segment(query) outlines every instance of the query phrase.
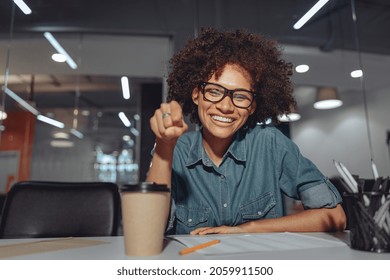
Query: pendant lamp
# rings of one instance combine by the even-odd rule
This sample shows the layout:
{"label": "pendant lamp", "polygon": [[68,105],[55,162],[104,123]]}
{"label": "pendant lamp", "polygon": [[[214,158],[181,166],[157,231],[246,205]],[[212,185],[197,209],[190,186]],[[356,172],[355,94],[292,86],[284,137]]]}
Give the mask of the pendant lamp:
{"label": "pendant lamp", "polygon": [[296,107],[291,106],[290,109],[290,113],[281,115],[279,117],[279,121],[284,122],[289,122],[298,121],[301,117],[301,116],[298,112]]}
{"label": "pendant lamp", "polygon": [[317,92],[316,101],[313,106],[315,109],[324,110],[329,109],[333,109],[342,106],[343,102],[340,99],[338,95],[337,89],[333,87],[320,87]]}

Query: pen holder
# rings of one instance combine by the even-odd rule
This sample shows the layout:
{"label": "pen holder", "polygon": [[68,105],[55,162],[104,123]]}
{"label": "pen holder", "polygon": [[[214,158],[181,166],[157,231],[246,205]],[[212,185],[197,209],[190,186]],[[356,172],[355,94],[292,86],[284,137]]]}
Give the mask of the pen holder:
{"label": "pen holder", "polygon": [[350,232],[350,247],[353,249],[368,251],[380,253],[385,252],[390,252],[390,193],[378,192],[364,192],[360,193],[343,193],[344,200]]}

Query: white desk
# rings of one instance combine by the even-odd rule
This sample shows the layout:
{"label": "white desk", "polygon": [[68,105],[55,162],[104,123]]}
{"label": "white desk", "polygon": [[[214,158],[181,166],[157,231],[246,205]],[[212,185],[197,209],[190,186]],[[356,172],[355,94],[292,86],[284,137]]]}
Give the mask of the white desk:
{"label": "white desk", "polygon": [[[142,260],[146,259],[158,260],[162,259],[171,260],[182,260],[195,259],[199,260],[212,259],[223,260],[221,259],[260,260],[343,260],[349,260],[360,259],[365,260],[390,259],[390,253],[374,253],[355,250],[351,249],[346,245],[348,238],[348,233],[338,233],[334,234],[324,233],[301,233],[301,238],[307,238],[307,242],[311,242],[313,237],[323,240],[331,240],[330,245],[325,247],[314,248],[277,250],[267,250],[248,253],[213,255],[206,255],[199,252],[192,253],[182,256],[178,252],[186,247],[175,240],[166,239],[163,252],[159,255],[148,257],[138,257],[134,259]],[[9,258],[6,253],[16,249],[23,252],[23,247],[42,241],[41,244],[45,244],[45,240],[54,241],[58,239],[4,239],[0,240],[0,255],[5,259],[38,260],[120,260],[133,259],[124,254],[124,244],[123,236],[117,236],[113,237],[101,237],[75,238],[72,240],[79,242],[92,242],[81,246],[73,245],[71,248],[65,247],[51,251],[43,250],[34,253],[15,255]],[[286,234],[286,240],[281,241],[289,242]],[[218,234],[212,236],[218,239]],[[99,244],[93,244],[94,241]],[[260,238],[262,234],[258,234]]]}

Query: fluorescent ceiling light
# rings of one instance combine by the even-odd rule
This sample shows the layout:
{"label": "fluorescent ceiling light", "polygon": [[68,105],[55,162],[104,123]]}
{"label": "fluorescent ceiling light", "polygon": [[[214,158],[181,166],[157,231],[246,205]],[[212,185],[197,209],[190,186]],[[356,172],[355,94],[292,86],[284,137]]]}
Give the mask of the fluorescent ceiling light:
{"label": "fluorescent ceiling light", "polygon": [[57,51],[58,52],[66,57],[66,61],[71,68],[73,69],[77,69],[77,65],[75,62],[65,50],[54,37],[50,32],[44,32],[44,36]]}
{"label": "fluorescent ceiling light", "polygon": [[0,120],[5,120],[7,117],[7,113],[0,110]]}
{"label": "fluorescent ceiling light", "polygon": [[303,17],[294,24],[293,28],[296,29],[300,29],[308,20],[324,6],[329,0],[319,0]]}
{"label": "fluorescent ceiling light", "polygon": [[80,139],[83,139],[84,136],[83,133],[82,133],[79,131],[73,128],[71,129],[70,130],[70,131],[72,134]]}
{"label": "fluorescent ceiling light", "polygon": [[7,95],[13,99],[23,107],[27,110],[34,114],[34,115],[38,115],[39,113],[40,112],[31,105],[11,90],[3,86],[2,89]]}
{"label": "fluorescent ceiling light", "polygon": [[82,110],[81,113],[82,116],[89,116],[90,115],[90,111],[88,110]]}
{"label": "fluorescent ceiling light", "polygon": [[120,112],[118,115],[121,120],[126,127],[130,127],[131,126],[131,122],[129,120],[123,112]]}
{"label": "fluorescent ceiling light", "polygon": [[352,78],[359,78],[363,76],[363,71],[361,70],[355,70],[350,73],[350,74]]}
{"label": "fluorescent ceiling light", "polygon": [[73,141],[65,140],[52,140],[50,143],[51,146],[57,148],[69,148],[74,147],[74,143]]}
{"label": "fluorescent ceiling light", "polygon": [[296,66],[295,71],[296,69],[296,72],[300,73],[304,73],[308,71],[309,70],[309,66],[304,64]]}
{"label": "fluorescent ceiling light", "polygon": [[32,13],[32,11],[28,6],[23,0],[13,0],[14,3],[21,9],[24,14],[28,15]]}
{"label": "fluorescent ceiling light", "polygon": [[139,137],[139,131],[133,127],[130,129],[130,130],[133,135],[137,137],[138,135]]}
{"label": "fluorescent ceiling light", "polygon": [[58,139],[69,139],[69,134],[65,132],[55,132],[57,133],[53,133],[53,138]]}
{"label": "fluorescent ceiling light", "polygon": [[64,123],[58,121],[47,117],[43,115],[39,114],[37,117],[37,119],[41,121],[57,127],[60,128],[64,128]]}
{"label": "fluorescent ceiling light", "polygon": [[65,55],[58,53],[56,53],[52,55],[52,59],[56,62],[57,62],[61,63],[66,61],[66,56],[63,56]]}
{"label": "fluorescent ceiling light", "polygon": [[123,76],[121,79],[121,83],[123,96],[124,99],[129,99],[130,97],[130,95],[129,82],[127,77]]}

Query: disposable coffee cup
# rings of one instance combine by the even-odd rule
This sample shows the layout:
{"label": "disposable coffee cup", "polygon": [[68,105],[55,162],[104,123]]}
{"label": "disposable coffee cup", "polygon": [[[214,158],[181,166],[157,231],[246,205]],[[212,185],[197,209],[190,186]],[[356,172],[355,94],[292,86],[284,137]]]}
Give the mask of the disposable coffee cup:
{"label": "disposable coffee cup", "polygon": [[359,250],[381,253],[390,252],[390,193],[376,192],[362,192],[360,193],[344,193],[344,202],[346,206],[346,211],[350,233],[350,248]]}
{"label": "disposable coffee cup", "polygon": [[122,218],[124,238],[125,248],[125,254],[128,256],[146,256],[157,255],[162,252],[163,246],[164,234],[168,218],[170,203],[170,189],[165,185],[154,184],[154,183],[143,182],[135,185],[125,185],[121,187],[121,196]]}

